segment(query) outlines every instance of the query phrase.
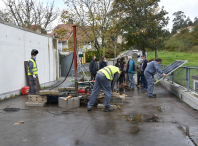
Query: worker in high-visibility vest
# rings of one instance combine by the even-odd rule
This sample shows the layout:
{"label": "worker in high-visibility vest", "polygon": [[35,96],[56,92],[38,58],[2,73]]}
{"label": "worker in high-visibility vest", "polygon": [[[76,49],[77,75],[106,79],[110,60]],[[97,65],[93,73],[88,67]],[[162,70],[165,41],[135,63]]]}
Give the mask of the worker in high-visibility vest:
{"label": "worker in high-visibility vest", "polygon": [[28,62],[28,77],[30,81],[29,94],[36,94],[36,78],[38,75],[38,71],[36,61],[36,55],[38,54],[38,50],[34,49],[31,51],[31,58]]}
{"label": "worker in high-visibility vest", "polygon": [[114,86],[118,79],[120,75],[120,71],[119,68],[112,65],[110,65],[101,69],[97,72],[95,81],[93,90],[89,101],[87,106],[87,110],[90,112],[96,100],[100,90],[101,90],[102,88],[105,93],[105,107],[104,112],[107,112],[115,110],[112,108],[110,108],[110,101],[113,89],[114,89]]}

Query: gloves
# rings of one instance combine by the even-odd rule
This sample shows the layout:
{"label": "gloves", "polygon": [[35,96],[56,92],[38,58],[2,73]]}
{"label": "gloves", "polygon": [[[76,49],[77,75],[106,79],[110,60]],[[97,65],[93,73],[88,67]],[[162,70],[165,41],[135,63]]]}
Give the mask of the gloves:
{"label": "gloves", "polygon": [[33,75],[33,79],[34,77],[36,79],[38,75]]}

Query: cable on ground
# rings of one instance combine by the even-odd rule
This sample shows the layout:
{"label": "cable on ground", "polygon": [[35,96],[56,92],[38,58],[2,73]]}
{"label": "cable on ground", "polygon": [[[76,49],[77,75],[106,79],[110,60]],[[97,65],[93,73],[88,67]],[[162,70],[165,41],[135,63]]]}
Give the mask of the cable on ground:
{"label": "cable on ground", "polygon": [[189,115],[198,120],[198,118],[195,118],[195,117],[190,114],[192,114],[196,116],[198,116],[198,114],[196,114],[192,112],[187,110],[188,109],[183,108],[173,101],[169,99],[169,93],[166,85],[164,81],[164,78],[163,80],[164,84],[167,91],[168,99],[168,101],[172,102],[174,104],[179,108],[187,112]]}

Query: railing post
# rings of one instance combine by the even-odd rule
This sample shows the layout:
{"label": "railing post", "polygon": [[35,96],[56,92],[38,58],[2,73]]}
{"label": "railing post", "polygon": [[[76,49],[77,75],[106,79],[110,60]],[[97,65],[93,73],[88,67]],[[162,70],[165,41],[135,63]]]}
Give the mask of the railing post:
{"label": "railing post", "polygon": [[172,85],[174,82],[174,71],[171,75],[173,76],[172,79]]}
{"label": "railing post", "polygon": [[190,86],[190,69],[187,65],[186,70],[186,74],[187,88],[187,92],[189,92]]}

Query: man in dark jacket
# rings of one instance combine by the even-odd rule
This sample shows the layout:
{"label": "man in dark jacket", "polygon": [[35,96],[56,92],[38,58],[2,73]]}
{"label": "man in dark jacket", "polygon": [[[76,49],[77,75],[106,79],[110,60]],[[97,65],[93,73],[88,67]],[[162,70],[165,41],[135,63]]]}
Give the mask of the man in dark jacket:
{"label": "man in dark jacket", "polygon": [[141,67],[142,75],[143,87],[142,88],[143,90],[147,90],[147,83],[146,79],[144,75],[144,72],[147,66],[148,61],[145,56],[143,56],[141,57],[143,62],[142,63],[142,69]]}
{"label": "man in dark jacket", "polygon": [[[135,66],[137,73],[137,86],[140,85],[142,85],[143,84],[141,76],[142,76],[142,71],[141,70],[142,64],[142,60],[140,60],[140,63],[135,65]],[[141,77],[141,81],[140,83],[140,79]]]}
{"label": "man in dark jacket", "polygon": [[107,66],[106,58],[104,57],[103,56],[102,60],[99,65],[99,69],[103,69],[102,68]]}
{"label": "man in dark jacket", "polygon": [[117,61],[118,62],[114,65],[120,69],[120,76],[118,81],[120,85],[123,83],[123,74],[124,64],[122,63],[120,58],[118,58]]}
{"label": "man in dark jacket", "polygon": [[95,80],[95,77],[98,70],[98,65],[96,60],[96,56],[95,55],[90,63],[89,67],[91,75],[91,80]]}

